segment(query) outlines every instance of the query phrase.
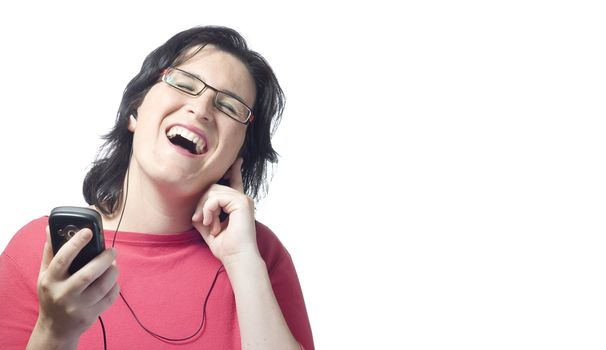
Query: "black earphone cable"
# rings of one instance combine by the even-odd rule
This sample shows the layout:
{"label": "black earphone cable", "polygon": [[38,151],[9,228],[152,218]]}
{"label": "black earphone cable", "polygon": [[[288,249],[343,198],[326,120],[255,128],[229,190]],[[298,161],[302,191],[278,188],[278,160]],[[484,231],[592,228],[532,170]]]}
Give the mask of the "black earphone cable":
{"label": "black earphone cable", "polygon": [[98,318],[102,329],[103,337],[104,350],[108,349],[107,348],[106,333],[104,323],[100,315]]}
{"label": "black earphone cable", "polygon": [[[149,334],[158,339],[164,341],[177,343],[189,340],[196,336],[204,327],[206,316],[206,307],[211,293],[217,281],[218,277],[222,270],[224,271],[224,267],[222,264],[218,269],[204,301],[202,313],[202,319],[198,328],[192,335],[182,338],[171,338],[160,335],[152,331],[143,325],[133,310],[120,290],[119,294],[120,296],[138,324]],[[130,165],[130,161],[126,173],[126,188],[124,200],[122,204],[121,212],[117,226],[115,230],[113,239],[112,240],[112,248],[114,248],[117,235],[124,213],[128,196]],[[99,319],[101,326],[103,335],[104,349],[107,350],[106,331],[102,318],[99,315]],[[132,145],[131,147],[131,158],[132,156]]]}

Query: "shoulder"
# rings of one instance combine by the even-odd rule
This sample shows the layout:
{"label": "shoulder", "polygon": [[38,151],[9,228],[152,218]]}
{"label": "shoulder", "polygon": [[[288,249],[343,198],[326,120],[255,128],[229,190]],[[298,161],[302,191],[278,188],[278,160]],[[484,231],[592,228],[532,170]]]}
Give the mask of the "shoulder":
{"label": "shoulder", "polygon": [[269,270],[283,259],[286,258],[290,260],[290,255],[287,250],[272,230],[265,225],[257,221],[256,224],[257,244],[260,252]]}
{"label": "shoulder", "polygon": [[24,226],[15,234],[6,247],[2,254],[10,258],[17,264],[22,266],[31,265],[39,267],[41,260],[42,253],[46,239],[45,229],[48,222],[48,217],[44,216],[30,222]]}

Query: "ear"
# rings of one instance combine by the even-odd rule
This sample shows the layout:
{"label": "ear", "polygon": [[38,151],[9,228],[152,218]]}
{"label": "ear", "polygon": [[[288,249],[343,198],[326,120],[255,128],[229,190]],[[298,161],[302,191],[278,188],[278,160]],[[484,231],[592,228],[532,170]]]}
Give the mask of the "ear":
{"label": "ear", "polygon": [[134,115],[132,113],[129,118],[128,126],[128,130],[129,130],[132,132],[134,132],[136,128],[137,121]]}

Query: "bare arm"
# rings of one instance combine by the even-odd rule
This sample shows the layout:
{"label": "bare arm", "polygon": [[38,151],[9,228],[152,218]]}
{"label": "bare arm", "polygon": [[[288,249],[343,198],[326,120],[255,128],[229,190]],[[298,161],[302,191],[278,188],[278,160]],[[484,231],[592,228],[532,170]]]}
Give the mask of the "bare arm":
{"label": "bare arm", "polygon": [[260,255],[250,254],[231,260],[225,267],[234,291],[241,335],[242,349],[300,349],[299,345],[293,336],[284,318],[273,291],[265,263]]}
{"label": "bare arm", "polygon": [[[241,337],[242,349],[286,350],[291,349],[300,349],[286,322],[273,290],[265,263],[260,255],[256,240],[256,233],[254,215],[254,202],[244,194],[241,173],[242,160],[238,159],[232,166],[229,172],[230,187],[215,184],[204,194],[192,218],[192,223],[199,231],[213,253],[224,265],[234,290]],[[218,215],[222,209],[230,216],[225,222],[221,223]]]}

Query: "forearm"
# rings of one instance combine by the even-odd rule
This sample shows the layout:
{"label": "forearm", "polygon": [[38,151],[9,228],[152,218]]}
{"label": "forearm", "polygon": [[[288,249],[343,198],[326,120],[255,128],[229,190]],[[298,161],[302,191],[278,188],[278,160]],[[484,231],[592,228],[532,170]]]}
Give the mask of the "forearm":
{"label": "forearm", "polygon": [[49,350],[75,350],[77,347],[79,339],[70,340],[68,339],[62,339],[53,335],[49,328],[44,326],[42,321],[38,320],[27,345],[26,350],[36,350],[40,349]]}
{"label": "forearm", "polygon": [[300,349],[299,345],[293,336],[285,320],[272,288],[265,263],[259,255],[251,254],[250,256],[242,257],[225,265],[231,283],[234,291],[241,337],[242,348],[247,350],[256,349]]}

